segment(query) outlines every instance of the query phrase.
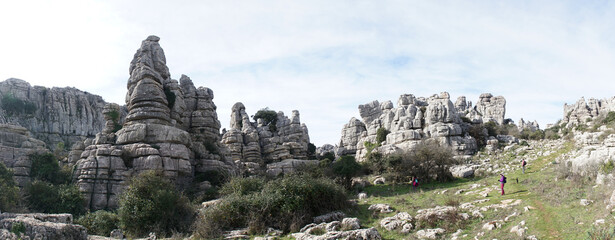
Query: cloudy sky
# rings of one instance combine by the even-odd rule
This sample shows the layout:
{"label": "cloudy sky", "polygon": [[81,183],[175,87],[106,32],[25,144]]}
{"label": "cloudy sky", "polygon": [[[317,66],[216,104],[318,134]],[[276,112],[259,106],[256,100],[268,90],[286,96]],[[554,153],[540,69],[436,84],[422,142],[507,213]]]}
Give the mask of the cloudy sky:
{"label": "cloudy sky", "polygon": [[359,117],[357,106],[374,100],[397,102],[399,95],[407,93],[426,97],[444,91],[449,92],[453,101],[462,94],[475,103],[482,92],[505,96],[507,103],[506,118],[538,120],[542,127],[563,117],[563,103],[573,103],[582,97],[605,98],[615,96],[615,5],[613,1],[270,1],[103,1],[78,0],[74,1],[0,1],[0,81],[11,77],[23,79],[34,85],[66,87],[70,86],[103,96],[106,101],[124,104],[129,64],[141,41],[149,35],[159,35],[173,79],[186,74],[199,86],[205,86],[214,90],[218,114],[223,126],[228,128],[231,106],[236,102],[244,102],[249,115],[265,107],[290,114],[293,109],[300,110],[302,122],[308,124],[311,140],[317,145],[338,142],[342,126],[352,117]]}

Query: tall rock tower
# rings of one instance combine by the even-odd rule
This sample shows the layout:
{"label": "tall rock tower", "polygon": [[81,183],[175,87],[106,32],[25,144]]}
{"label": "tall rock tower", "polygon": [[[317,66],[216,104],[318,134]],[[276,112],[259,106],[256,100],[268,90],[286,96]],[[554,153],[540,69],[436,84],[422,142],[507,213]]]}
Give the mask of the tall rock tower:
{"label": "tall rock tower", "polygon": [[189,186],[197,174],[205,175],[214,171],[224,171],[223,175],[232,175],[237,171],[220,140],[220,124],[217,118],[216,110],[211,89],[201,87],[196,88],[187,76],[182,75],[180,85],[177,80],[171,79],[164,53],[158,42],[160,38],[150,35],[141,45],[130,64],[128,85],[125,109],[116,104],[108,104],[104,109],[106,124],[102,132],[98,133],[95,139],[85,143],[81,153],[74,176],[81,191],[87,200],[91,210],[117,208],[118,196],[125,186],[126,180],[142,172],[150,170],[160,171],[180,188]]}

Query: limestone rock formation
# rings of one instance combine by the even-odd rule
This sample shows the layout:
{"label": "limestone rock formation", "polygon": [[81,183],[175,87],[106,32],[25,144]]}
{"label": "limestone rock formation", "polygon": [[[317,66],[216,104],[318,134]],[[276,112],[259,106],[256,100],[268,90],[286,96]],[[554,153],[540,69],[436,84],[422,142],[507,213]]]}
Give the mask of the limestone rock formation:
{"label": "limestone rock formation", "polygon": [[500,96],[494,96],[489,93],[484,93],[480,95],[479,100],[469,113],[465,116],[475,122],[481,122],[485,123],[491,121],[493,121],[499,124],[504,124],[505,109],[506,101],[504,97]]}
{"label": "limestone rock formation", "polygon": [[88,239],[87,231],[83,226],[72,224],[73,219],[71,214],[42,214],[38,213],[32,214],[24,214],[2,213],[0,216],[0,239],[23,239],[9,232],[13,227],[14,224],[19,224],[23,226],[25,230],[24,235],[32,239],[56,239],[79,240],[84,240]]}
{"label": "limestone rock formation", "polygon": [[0,99],[1,103],[0,118],[0,123],[9,123],[24,127],[30,131],[34,137],[45,142],[50,148],[54,149],[60,144],[67,148],[73,144],[95,135],[102,130],[105,122],[102,110],[106,103],[100,96],[81,91],[73,87],[59,88],[47,88],[39,86],[31,86],[28,82],[18,79],[12,78],[0,83]]}
{"label": "limestone rock formation", "polygon": [[26,128],[9,124],[0,124],[0,162],[13,170],[14,178],[17,184],[21,187],[25,187],[30,181],[30,169],[32,164],[28,156],[34,153],[44,153],[48,151],[45,147],[45,143],[30,136],[30,132]]}
{"label": "limestone rock formation", "polygon": [[276,121],[268,123],[261,118],[255,122],[251,122],[244,105],[240,102],[233,105],[232,110],[230,124],[230,129],[223,134],[221,142],[230,150],[232,160],[246,165],[246,163],[256,163],[261,165],[270,163],[279,162],[286,159],[307,159],[307,152],[309,141],[307,126],[300,122],[300,116],[298,111],[294,110],[290,117],[285,116],[283,112],[277,112]]}
{"label": "limestone rock formation", "polygon": [[539,125],[537,121],[529,122],[524,121],[524,120],[522,117],[519,121],[517,126],[518,126],[519,131],[522,131],[523,129],[527,129],[533,132],[540,129]]}
{"label": "limestone rock formation", "polygon": [[118,196],[129,178],[145,171],[152,170],[160,171],[168,178],[182,188],[188,186],[197,174],[206,174],[210,171],[222,171],[233,176],[236,168],[231,161],[225,161],[227,150],[220,143],[220,126],[216,113],[216,107],[213,101],[213,90],[201,87],[196,88],[187,76],[181,76],[181,84],[176,80],[171,79],[164,53],[159,44],[159,37],[149,36],[137,51],[130,65],[125,109],[115,104],[106,105],[103,111],[105,122],[104,127],[94,140],[86,140],[82,145],[77,145],[71,155],[81,152],[74,175],[77,184],[86,198],[91,209],[105,209],[117,207]]}
{"label": "limestone rock formation", "polygon": [[472,109],[472,103],[466,101],[465,97],[461,97],[453,104],[448,93],[444,92],[427,98],[407,94],[401,95],[397,102],[397,107],[394,107],[391,101],[381,103],[375,101],[359,106],[359,111],[362,121],[353,117],[348,124],[344,125],[337,155],[355,154],[358,161],[362,161],[369,150],[365,145],[365,141],[377,145],[376,140],[378,129],[383,128],[389,132],[385,141],[381,142],[378,147],[373,150],[384,154],[392,154],[412,150],[422,139],[433,138],[450,147],[459,155],[473,154],[477,150],[476,140],[467,134],[469,123],[464,122],[461,117],[471,116],[473,114],[484,113],[481,118],[473,120],[478,123],[494,119],[503,122],[505,100],[501,97],[491,97],[491,94],[483,94],[480,102]]}
{"label": "limestone rock formation", "polygon": [[597,99],[591,98],[587,100],[583,97],[574,104],[570,105],[564,103],[564,114],[562,122],[567,127],[577,126],[592,121],[600,115],[602,114],[606,114],[611,111],[615,111],[615,95],[614,97],[602,99]]}

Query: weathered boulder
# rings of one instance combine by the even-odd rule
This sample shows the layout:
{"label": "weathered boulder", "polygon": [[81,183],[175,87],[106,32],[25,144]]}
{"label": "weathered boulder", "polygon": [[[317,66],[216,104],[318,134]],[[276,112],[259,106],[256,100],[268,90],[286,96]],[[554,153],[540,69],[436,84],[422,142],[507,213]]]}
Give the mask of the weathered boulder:
{"label": "weathered boulder", "polygon": [[[59,239],[65,239],[69,240],[74,239],[87,239],[87,230],[82,226],[72,224],[72,215],[68,214],[22,214],[2,213],[0,216],[0,229],[11,230],[15,224],[19,224],[25,227],[24,235],[32,239],[40,239],[44,240]],[[12,238],[12,235],[8,234],[4,232],[0,232],[0,237],[7,237],[7,239]]]}
{"label": "weathered boulder", "polygon": [[9,168],[13,170],[13,177],[19,187],[25,187],[30,181],[30,170],[32,163],[29,158],[29,155],[35,153],[44,153],[48,152],[45,143],[32,137],[26,128],[10,124],[0,124],[0,162]]}

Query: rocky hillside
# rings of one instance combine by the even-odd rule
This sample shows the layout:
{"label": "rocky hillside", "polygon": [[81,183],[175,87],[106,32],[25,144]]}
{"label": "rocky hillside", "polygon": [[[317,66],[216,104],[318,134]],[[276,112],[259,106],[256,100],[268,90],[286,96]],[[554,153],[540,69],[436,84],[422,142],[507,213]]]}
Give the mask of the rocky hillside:
{"label": "rocky hillside", "polygon": [[[474,124],[493,122],[504,125],[506,100],[500,96],[495,97],[489,93],[481,94],[478,103],[474,106],[462,96],[453,104],[448,93],[444,92],[427,98],[407,94],[401,95],[397,102],[396,108],[390,100],[382,103],[375,101],[359,106],[359,112],[362,120],[353,118],[343,127],[337,155],[355,154],[358,161],[363,161],[367,153],[372,151],[367,143],[379,145],[373,151],[385,154],[392,154],[412,150],[422,139],[435,138],[442,144],[452,147],[458,155],[473,155],[478,149],[476,138],[469,134],[470,127]],[[377,139],[379,131],[387,131],[386,139]]]}

